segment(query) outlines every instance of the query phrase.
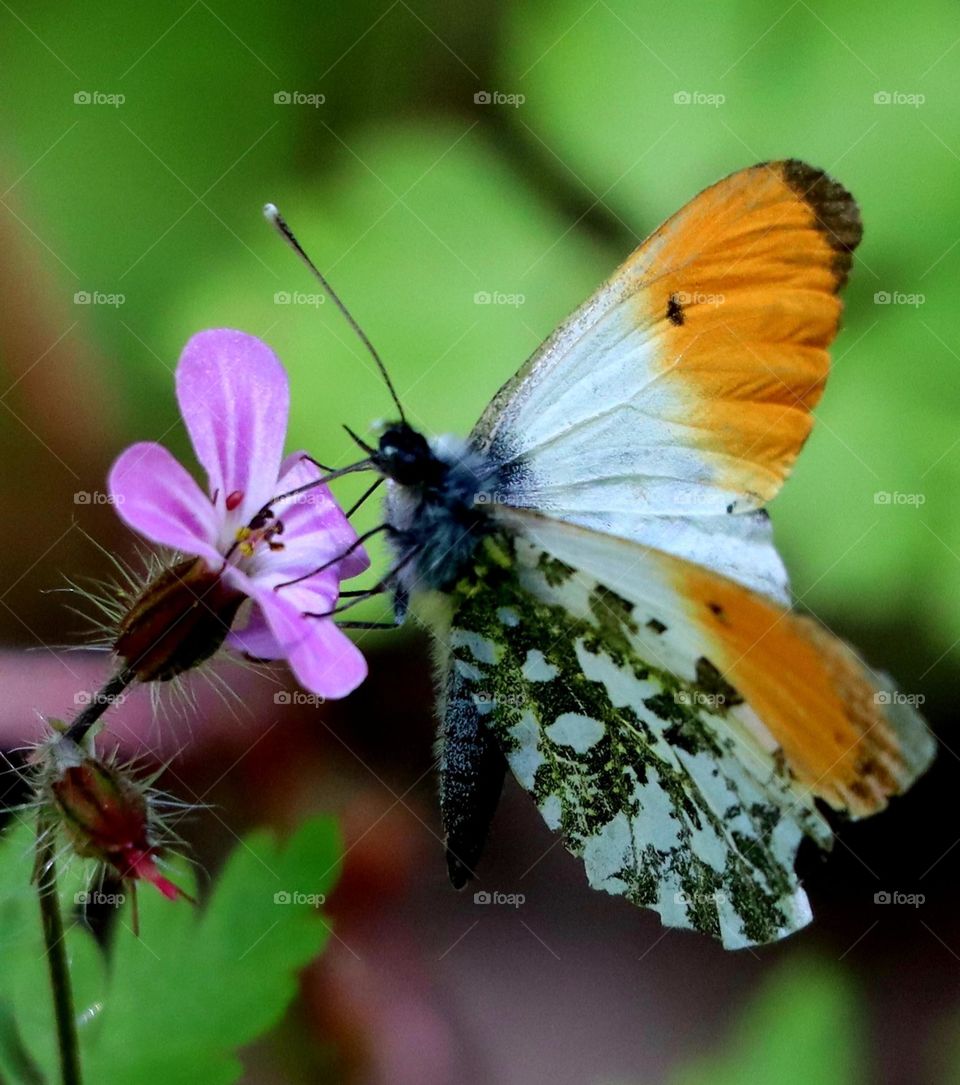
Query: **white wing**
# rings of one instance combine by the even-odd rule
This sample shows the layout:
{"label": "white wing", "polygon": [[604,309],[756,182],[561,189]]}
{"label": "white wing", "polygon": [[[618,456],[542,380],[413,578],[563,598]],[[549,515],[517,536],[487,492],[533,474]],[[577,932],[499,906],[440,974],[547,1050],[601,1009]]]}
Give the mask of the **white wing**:
{"label": "white wing", "polygon": [[485,541],[473,566],[452,592],[452,618],[446,662],[496,738],[517,780],[534,798],[546,822],[584,862],[589,884],[658,911],[665,923],[715,934],[730,948],[776,940],[809,922],[810,909],[794,870],[797,847],[805,835],[828,847],[832,833],[814,805],[817,797],[857,815],[875,812],[930,764],[934,744],[920,717],[828,633],[733,582],[631,542],[523,512],[504,518],[505,534]]}
{"label": "white wing", "polygon": [[776,493],[811,427],[809,411],[822,391],[828,367],[826,348],[835,333],[840,309],[835,293],[844,278],[861,231],[856,206],[849,194],[818,171],[793,161],[744,169],[702,193],[639,248],[605,286],[558,329],[491,404],[472,435],[472,443],[504,466],[496,500],[664,549],[731,577],[782,602],[789,598],[786,575],[761,506]]}
{"label": "white wing", "polygon": [[567,849],[583,860],[589,885],[658,912],[664,924],[709,933],[733,949],[780,939],[810,922],[812,912],[793,869],[797,849],[805,834],[828,847],[831,831],[809,802],[796,794],[786,770],[741,734],[727,707],[696,680],[679,678],[661,664],[659,639],[589,575],[565,573],[536,545],[515,537],[501,567],[510,570],[501,579],[480,564],[484,591],[456,590],[447,666],[503,751],[516,779],[533,797],[547,825],[560,834]]}

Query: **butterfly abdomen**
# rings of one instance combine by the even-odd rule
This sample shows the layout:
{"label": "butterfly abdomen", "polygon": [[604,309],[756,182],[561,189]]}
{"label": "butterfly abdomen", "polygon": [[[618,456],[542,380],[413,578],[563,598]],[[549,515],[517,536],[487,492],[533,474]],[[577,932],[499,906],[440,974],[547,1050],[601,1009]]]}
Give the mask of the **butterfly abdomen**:
{"label": "butterfly abdomen", "polygon": [[499,799],[506,770],[506,761],[497,740],[484,717],[492,708],[491,698],[480,695],[466,682],[458,666],[454,665],[449,674],[441,704],[441,723],[438,741],[441,820],[445,834],[448,873],[454,888],[461,888],[473,878]]}

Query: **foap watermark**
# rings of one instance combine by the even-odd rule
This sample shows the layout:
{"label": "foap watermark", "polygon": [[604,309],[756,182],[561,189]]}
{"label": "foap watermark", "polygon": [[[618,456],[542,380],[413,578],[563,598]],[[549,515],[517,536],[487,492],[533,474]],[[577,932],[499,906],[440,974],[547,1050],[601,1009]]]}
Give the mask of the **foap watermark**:
{"label": "foap watermark", "polygon": [[875,505],[919,507],[926,503],[926,494],[919,492],[881,491],[876,491],[873,499]]}
{"label": "foap watermark", "polygon": [[906,106],[918,108],[925,103],[926,97],[923,93],[913,92],[904,92],[896,90],[890,91],[882,90],[873,93],[873,101],[875,105],[883,105]]}
{"label": "foap watermark", "polygon": [[79,105],[86,105],[109,106],[118,108],[124,104],[127,98],[121,93],[110,93],[94,90],[96,91],[76,91],[73,96],[73,103]]}
{"label": "foap watermark", "polygon": [[903,305],[917,308],[925,304],[926,298],[923,293],[912,293],[897,291],[879,291],[874,294],[873,300],[875,305]]}
{"label": "foap watermark", "polygon": [[273,903],[279,905],[307,905],[317,908],[324,905],[326,901],[325,895],[321,893],[307,893],[296,890],[281,890],[274,893],[273,898]]}
{"label": "foap watermark", "polygon": [[716,494],[705,487],[699,488],[679,489],[672,499],[675,505],[693,509],[702,508],[713,510],[716,506]]}
{"label": "foap watermark", "polygon": [[914,693],[907,693],[897,690],[879,690],[874,693],[874,702],[879,705],[904,705],[912,707],[919,707],[923,705],[926,699],[924,694]]}
{"label": "foap watermark", "polygon": [[74,705],[78,707],[99,706],[118,706],[124,702],[127,693],[106,694],[101,691],[78,691],[73,698]]}
{"label": "foap watermark", "polygon": [[325,303],[325,295],[321,293],[308,293],[297,291],[278,291],[273,294],[273,302],[277,305],[296,305],[318,307]]}
{"label": "foap watermark", "polygon": [[104,306],[117,308],[123,305],[127,297],[121,293],[110,293],[99,291],[84,291],[76,291],[73,296],[73,303],[77,305],[83,305]]}
{"label": "foap watermark", "polygon": [[286,705],[319,707],[325,703],[325,697],[299,690],[291,691],[279,691],[273,694],[273,702],[277,705]]}
{"label": "foap watermark", "polygon": [[526,898],[524,894],[518,893],[507,893],[497,890],[490,891],[484,890],[474,892],[473,901],[475,905],[492,905],[507,906],[518,908],[525,904]]}
{"label": "foap watermark", "polygon": [[725,104],[727,98],[723,93],[681,90],[673,93],[673,104],[681,105],[707,106],[717,108]]}
{"label": "foap watermark", "polygon": [[123,494],[113,494],[101,491],[78,491],[73,494],[73,503],[76,505],[120,505],[126,500]]}
{"label": "foap watermark", "polygon": [[290,105],[309,106],[313,108],[318,108],[326,103],[326,97],[323,93],[295,91],[279,91],[273,94],[273,102],[277,105]]}
{"label": "foap watermark", "polygon": [[491,91],[483,90],[474,93],[473,98],[474,104],[481,105],[504,105],[518,108],[526,102],[526,96],[520,93],[508,93],[496,90]]}
{"label": "foap watermark", "polygon": [[522,708],[528,700],[524,695],[518,692],[509,692],[497,693],[493,691],[481,691],[473,691],[472,700],[478,706],[491,706],[495,705],[506,707]]}
{"label": "foap watermark", "polygon": [[681,890],[674,894],[674,902],[688,907],[709,904],[719,905],[727,903],[730,899],[728,894],[722,890],[716,889],[714,890],[697,890],[687,891]]}
{"label": "foap watermark", "polygon": [[875,904],[882,905],[895,905],[919,907],[926,903],[926,898],[924,894],[915,892],[908,892],[896,890],[880,890],[875,893],[873,899]]}
{"label": "foap watermark", "polygon": [[519,307],[525,304],[526,298],[525,294],[497,291],[478,291],[473,296],[473,303],[479,305],[495,305],[513,307]]}
{"label": "foap watermark", "polygon": [[681,308],[693,305],[708,305],[716,307],[723,305],[726,300],[726,295],[719,293],[710,293],[697,291],[691,292],[685,292],[679,291],[670,296]]}
{"label": "foap watermark", "polygon": [[[305,491],[287,496],[282,503],[282,508],[286,509],[292,506],[319,506],[324,512],[329,506],[329,496],[321,489],[312,488]],[[303,462],[309,462],[309,458],[303,457]]]}
{"label": "foap watermark", "polygon": [[713,710],[723,709],[727,703],[727,698],[725,694],[720,692],[707,692],[699,690],[679,690],[674,693],[674,702],[679,705],[695,707],[702,707]]}
{"label": "foap watermark", "polygon": [[104,906],[119,907],[123,905],[127,899],[124,893],[106,893],[100,890],[77,891],[74,895],[74,904],[78,906]]}

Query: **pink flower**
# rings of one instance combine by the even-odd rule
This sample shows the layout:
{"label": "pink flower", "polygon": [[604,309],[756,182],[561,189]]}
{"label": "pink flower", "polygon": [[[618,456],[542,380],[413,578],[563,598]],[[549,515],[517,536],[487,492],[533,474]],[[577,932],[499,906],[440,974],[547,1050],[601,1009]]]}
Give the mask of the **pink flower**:
{"label": "pink flower", "polygon": [[289,406],[288,381],[283,367],[269,348],[256,338],[234,330],[208,330],[189,339],[176,370],[176,394],[197,458],[207,472],[208,493],[204,493],[184,467],[162,446],[148,441],[131,446],[113,463],[108,486],[118,514],[133,529],[154,542],[202,559],[206,572],[218,580],[218,593],[238,593],[254,602],[244,628],[225,632],[227,646],[258,659],[286,659],[302,686],[323,697],[342,697],[354,689],[366,677],[366,664],[360,652],[332,620],[303,617],[305,612],[324,613],[336,605],[340,581],[365,571],[370,561],[361,547],[320,573],[315,570],[344,553],[358,537],[326,487],[319,485],[279,502],[275,498],[320,477],[320,470],[299,452],[283,458]]}

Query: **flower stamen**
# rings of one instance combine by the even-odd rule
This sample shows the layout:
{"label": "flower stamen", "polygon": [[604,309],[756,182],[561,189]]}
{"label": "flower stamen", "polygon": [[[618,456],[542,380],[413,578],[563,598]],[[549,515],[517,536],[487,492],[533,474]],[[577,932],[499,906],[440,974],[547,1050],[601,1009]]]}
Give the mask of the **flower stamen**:
{"label": "flower stamen", "polygon": [[282,519],[275,518],[271,524],[266,521],[274,515],[271,509],[257,514],[249,524],[237,530],[235,546],[243,556],[249,558],[253,557],[258,546],[263,542],[271,551],[284,550],[284,543],[274,541],[274,536],[284,534],[284,525]]}

